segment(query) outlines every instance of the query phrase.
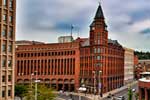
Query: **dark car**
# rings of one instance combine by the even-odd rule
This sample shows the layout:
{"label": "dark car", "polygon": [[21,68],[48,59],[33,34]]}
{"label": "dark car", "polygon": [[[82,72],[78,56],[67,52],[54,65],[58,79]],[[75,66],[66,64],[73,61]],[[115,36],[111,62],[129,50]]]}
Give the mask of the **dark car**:
{"label": "dark car", "polygon": [[108,98],[112,98],[114,95],[110,93],[109,93],[107,97]]}

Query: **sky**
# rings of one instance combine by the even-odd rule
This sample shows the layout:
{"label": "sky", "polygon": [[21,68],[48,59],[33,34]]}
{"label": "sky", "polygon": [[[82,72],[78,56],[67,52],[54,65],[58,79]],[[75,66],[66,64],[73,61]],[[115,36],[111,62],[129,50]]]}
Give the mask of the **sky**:
{"label": "sky", "polygon": [[31,40],[42,41],[48,43],[57,42],[57,39],[59,36],[70,35],[71,27],[72,24],[74,26],[73,30],[73,34],[74,38],[79,37],[77,36],[84,37],[89,37],[89,26],[92,22],[99,4],[99,1],[101,1],[102,8],[104,13],[106,23],[108,27],[109,34],[109,38],[114,40],[118,40],[120,44],[126,47],[141,51],[150,51],[150,1],[148,0],[17,0],[17,11],[16,26],[17,26],[16,33],[16,39],[19,40]]}

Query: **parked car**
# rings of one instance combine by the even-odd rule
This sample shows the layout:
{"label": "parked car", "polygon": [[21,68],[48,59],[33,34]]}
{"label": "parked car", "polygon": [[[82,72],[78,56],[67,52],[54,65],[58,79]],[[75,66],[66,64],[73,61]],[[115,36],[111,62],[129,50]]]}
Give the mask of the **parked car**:
{"label": "parked car", "polygon": [[132,89],[132,92],[135,92],[136,90],[137,89]]}
{"label": "parked car", "polygon": [[116,99],[119,100],[125,100],[125,97],[124,96],[120,96]]}
{"label": "parked car", "polygon": [[112,96],[112,94],[110,92],[107,97],[107,98],[111,98]]}
{"label": "parked car", "polygon": [[107,97],[108,98],[112,98],[114,95],[110,93],[109,93]]}

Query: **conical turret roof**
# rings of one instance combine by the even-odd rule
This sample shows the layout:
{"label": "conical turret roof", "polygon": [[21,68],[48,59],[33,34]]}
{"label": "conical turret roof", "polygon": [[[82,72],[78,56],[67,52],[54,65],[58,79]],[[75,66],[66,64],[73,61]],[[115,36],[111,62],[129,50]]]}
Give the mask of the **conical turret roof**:
{"label": "conical turret roof", "polygon": [[99,4],[95,17],[95,19],[100,18],[104,18],[104,16],[102,8],[100,4]]}

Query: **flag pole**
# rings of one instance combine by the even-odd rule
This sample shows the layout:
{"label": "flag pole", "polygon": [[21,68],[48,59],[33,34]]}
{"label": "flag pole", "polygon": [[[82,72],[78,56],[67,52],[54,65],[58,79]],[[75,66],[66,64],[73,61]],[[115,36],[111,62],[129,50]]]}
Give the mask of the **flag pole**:
{"label": "flag pole", "polygon": [[72,24],[71,27],[71,43],[72,41],[72,32],[74,27],[73,26]]}

